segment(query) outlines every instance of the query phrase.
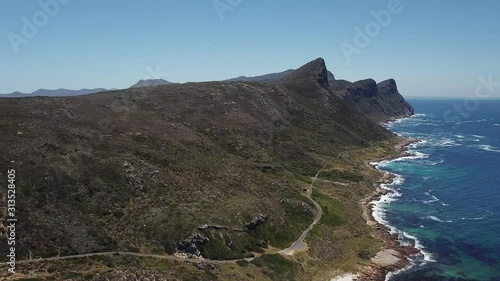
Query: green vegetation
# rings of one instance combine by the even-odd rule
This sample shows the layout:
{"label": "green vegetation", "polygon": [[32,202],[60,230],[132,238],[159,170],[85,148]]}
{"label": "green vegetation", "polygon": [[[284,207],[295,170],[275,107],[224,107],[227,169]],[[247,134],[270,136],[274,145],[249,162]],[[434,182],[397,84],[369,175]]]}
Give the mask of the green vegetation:
{"label": "green vegetation", "polygon": [[325,224],[331,226],[336,226],[341,225],[346,223],[347,221],[342,205],[328,195],[324,194],[317,190],[313,190],[312,197],[321,207],[323,211],[322,217],[320,221],[321,224]]}
{"label": "green vegetation", "polygon": [[338,181],[343,181],[360,182],[364,180],[362,173],[358,172],[355,173],[346,171],[331,170],[329,171],[324,171],[320,174],[320,178],[329,180]]}
{"label": "green vegetation", "polygon": [[296,280],[296,276],[298,272],[297,264],[289,260],[278,254],[273,254],[271,255],[264,255],[253,260],[251,263],[259,267],[264,268],[263,272],[267,275],[273,280]]}

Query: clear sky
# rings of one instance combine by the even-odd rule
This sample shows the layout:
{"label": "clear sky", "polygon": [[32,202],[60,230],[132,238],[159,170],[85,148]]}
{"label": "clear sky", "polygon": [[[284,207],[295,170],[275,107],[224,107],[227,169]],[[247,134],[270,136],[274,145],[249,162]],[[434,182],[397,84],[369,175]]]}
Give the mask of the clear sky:
{"label": "clear sky", "polygon": [[[162,78],[176,82],[219,80],[244,75],[250,76],[296,68],[318,57],[323,57],[331,71],[339,78],[353,81],[370,77],[378,81],[395,78],[404,96],[473,96],[479,77],[491,75],[500,82],[500,1],[492,0],[400,0],[400,5],[394,9],[392,0],[350,1],[316,0],[141,0],[1,0],[0,7],[0,94],[16,91],[30,92],[40,88],[125,88],[144,78]],[[368,43],[355,41],[356,29],[364,30],[369,27]],[[391,19],[376,20],[372,13],[382,11],[391,15]],[[352,46],[358,51],[347,58],[341,46]],[[45,10],[40,3],[53,3]],[[495,95],[500,95],[500,87]]]}

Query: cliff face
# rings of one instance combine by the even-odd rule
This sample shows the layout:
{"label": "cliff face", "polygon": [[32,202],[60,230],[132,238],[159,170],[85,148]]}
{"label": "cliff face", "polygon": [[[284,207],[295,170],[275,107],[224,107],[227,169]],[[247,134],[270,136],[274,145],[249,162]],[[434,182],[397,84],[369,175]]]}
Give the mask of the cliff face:
{"label": "cliff face", "polygon": [[378,83],[377,85],[378,89],[381,100],[385,101],[389,107],[388,111],[387,113],[395,117],[406,117],[410,116],[414,114],[414,110],[412,106],[407,102],[399,92],[396,83],[394,79],[390,79],[385,81]]}
{"label": "cliff face", "polygon": [[369,79],[358,81],[353,83],[345,80],[338,80],[331,86],[331,90],[345,101],[349,103],[359,111],[364,113],[376,122],[380,122],[390,120],[395,118],[408,117],[414,114],[413,108],[403,97],[399,92],[396,83],[394,79],[390,79],[377,84],[373,79]]}
{"label": "cliff face", "polygon": [[[391,119],[411,116],[414,112],[410,104],[408,104],[398,91],[396,83],[393,79],[386,80],[377,84],[373,79],[367,79],[355,82],[351,82],[344,80],[336,80],[335,76],[327,68],[325,62],[321,57],[295,70],[289,70],[282,72],[253,77],[247,77],[243,76],[226,81],[250,81],[270,83],[293,86],[296,91],[318,100],[331,99],[326,92],[327,91],[336,95],[363,114],[367,115],[372,120],[378,122],[386,121]],[[322,90],[317,91],[316,85],[320,86]]]}

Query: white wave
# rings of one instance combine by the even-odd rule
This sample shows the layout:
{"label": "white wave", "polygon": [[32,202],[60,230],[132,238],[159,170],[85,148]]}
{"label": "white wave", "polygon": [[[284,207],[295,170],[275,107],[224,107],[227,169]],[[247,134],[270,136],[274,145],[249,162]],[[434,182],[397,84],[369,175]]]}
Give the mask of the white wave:
{"label": "white wave", "polygon": [[[397,200],[397,198],[402,196],[402,193],[396,187],[402,184],[405,180],[402,175],[391,173],[393,176],[392,182],[387,184],[380,184],[380,187],[389,191],[388,193],[382,196],[377,200],[371,202],[372,206],[372,215],[375,220],[389,228],[389,233],[398,235],[400,244],[405,245],[412,246],[419,250],[419,252],[407,267],[393,273],[389,273],[386,278],[387,281],[393,276],[399,273],[407,270],[415,266],[419,266],[427,264],[427,263],[436,261],[431,253],[427,252],[419,240],[414,236],[399,230],[395,227],[389,224],[386,218],[386,211],[385,206]],[[388,173],[380,168],[383,167],[389,163],[396,161],[400,161],[412,159],[426,159],[430,155],[416,151],[408,151],[413,154],[411,155],[392,160],[386,160],[378,162],[370,162],[376,169],[382,172]],[[410,148],[415,148],[420,144],[426,144],[428,140],[422,140],[411,145]],[[430,195],[431,190],[426,193],[434,199],[432,200],[439,200],[437,197]],[[411,243],[407,242],[407,240],[413,242]]]}
{"label": "white wave", "polygon": [[472,135],[472,136],[480,139],[484,139],[486,137],[479,135]]}
{"label": "white wave", "polygon": [[408,148],[411,149],[415,149],[419,146],[424,145],[428,143],[428,141],[424,139],[422,139],[417,142],[415,142],[409,145]]}
{"label": "white wave", "polygon": [[500,124],[494,124],[494,126],[500,126]]}
{"label": "white wave", "polygon": [[429,204],[440,201],[440,199],[433,195],[431,195],[431,198],[433,199],[427,200],[423,200],[422,203],[427,204]]}
{"label": "white wave", "polygon": [[404,181],[403,176],[396,174],[392,174],[393,178],[391,183],[384,184],[380,184],[381,188],[390,191],[383,195],[377,200],[371,201],[372,207],[372,215],[376,221],[384,225],[388,226],[392,233],[394,230],[385,219],[385,211],[384,206],[388,204],[397,200],[397,198],[403,195],[394,188],[394,186],[401,185]]}
{"label": "white wave", "polygon": [[464,220],[481,220],[485,218],[487,216],[483,215],[482,217],[478,217],[466,218],[464,217],[460,219]]}
{"label": "white wave", "polygon": [[485,119],[482,119],[478,120],[466,120],[460,121],[463,123],[479,123],[486,122],[489,120]]}
{"label": "white wave", "polygon": [[[393,277],[402,272],[404,272],[416,266],[422,266],[432,262],[436,262],[432,254],[426,251],[424,246],[421,243],[416,237],[405,232],[400,233],[405,239],[413,241],[413,247],[419,250],[419,254],[415,256],[416,258],[411,259],[409,265],[401,269],[394,272],[389,272],[386,276],[386,281],[390,280]],[[411,246],[410,244],[406,243],[401,243],[404,245]]]}
{"label": "white wave", "polygon": [[427,115],[423,113],[416,113],[418,114],[414,114],[413,117],[416,118],[422,117],[426,117]]}
{"label": "white wave", "polygon": [[[426,161],[421,161],[419,162],[425,165],[432,166],[438,165],[444,163],[444,160],[435,161],[431,161],[425,160]],[[424,176],[424,180],[426,179]]]}
{"label": "white wave", "polygon": [[433,262],[437,261],[433,258],[432,254],[426,251],[425,252],[425,247],[423,246],[418,238],[412,235],[405,232],[402,232],[402,234],[405,238],[410,239],[414,241],[414,247],[416,248],[422,253],[424,261],[427,262]]}
{"label": "white wave", "polygon": [[437,140],[436,140],[434,144],[435,146],[444,147],[451,147],[458,146],[462,145],[455,142],[455,141],[449,138],[443,138],[445,139]]}
{"label": "white wave", "polygon": [[391,162],[400,162],[404,161],[411,160],[425,159],[429,157],[429,154],[422,153],[417,151],[410,151],[411,155],[401,157],[390,161]]}
{"label": "white wave", "polygon": [[500,149],[497,148],[490,145],[480,145],[478,146],[477,147],[477,148],[487,151],[496,152],[500,152]]}
{"label": "white wave", "polygon": [[427,218],[432,220],[436,222],[440,222],[444,223],[447,222],[445,223],[450,223],[453,221],[449,220],[445,220],[447,221],[442,220],[439,218],[435,216],[427,216]]}

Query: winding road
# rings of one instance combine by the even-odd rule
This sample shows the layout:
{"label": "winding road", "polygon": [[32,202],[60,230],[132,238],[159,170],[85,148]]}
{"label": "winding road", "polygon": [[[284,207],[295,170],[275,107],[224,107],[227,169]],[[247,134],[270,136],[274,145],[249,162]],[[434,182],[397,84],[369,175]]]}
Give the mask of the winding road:
{"label": "winding road", "polygon": [[312,192],[314,187],[314,183],[318,180],[319,175],[332,161],[341,156],[345,152],[341,152],[338,156],[331,159],[319,170],[317,171],[316,175],[312,178],[311,182],[307,191],[306,197],[313,203],[317,210],[316,216],[314,220],[311,224],[301,235],[295,242],[293,242],[291,246],[278,252],[279,254],[288,256],[292,255],[296,252],[306,250],[307,246],[304,241],[307,235],[312,229],[320,220],[322,216],[323,211],[321,207],[312,197]]}
{"label": "winding road", "polygon": [[[64,260],[96,256],[112,256],[116,255],[140,257],[161,259],[177,261],[186,261],[196,263],[208,262],[218,264],[222,264],[235,263],[242,260],[251,261],[256,257],[231,260],[219,260],[203,259],[181,258],[170,255],[160,255],[130,252],[113,251],[111,252],[103,252],[82,254],[58,257],[42,258],[23,260],[17,260],[16,264],[34,263],[39,262]],[[313,203],[317,210],[316,217],[306,230],[305,229],[298,239],[291,244],[291,246],[285,249],[274,252],[286,256],[290,256],[299,251],[307,250],[307,246],[304,241],[307,235],[320,220],[322,216],[323,211],[321,207],[312,197],[312,193],[314,186],[314,184],[318,178],[320,173],[332,162],[337,158],[338,158],[345,152],[343,152],[331,159],[323,166],[317,172],[312,179],[305,196]],[[8,262],[1,262],[0,266],[8,265]]]}

